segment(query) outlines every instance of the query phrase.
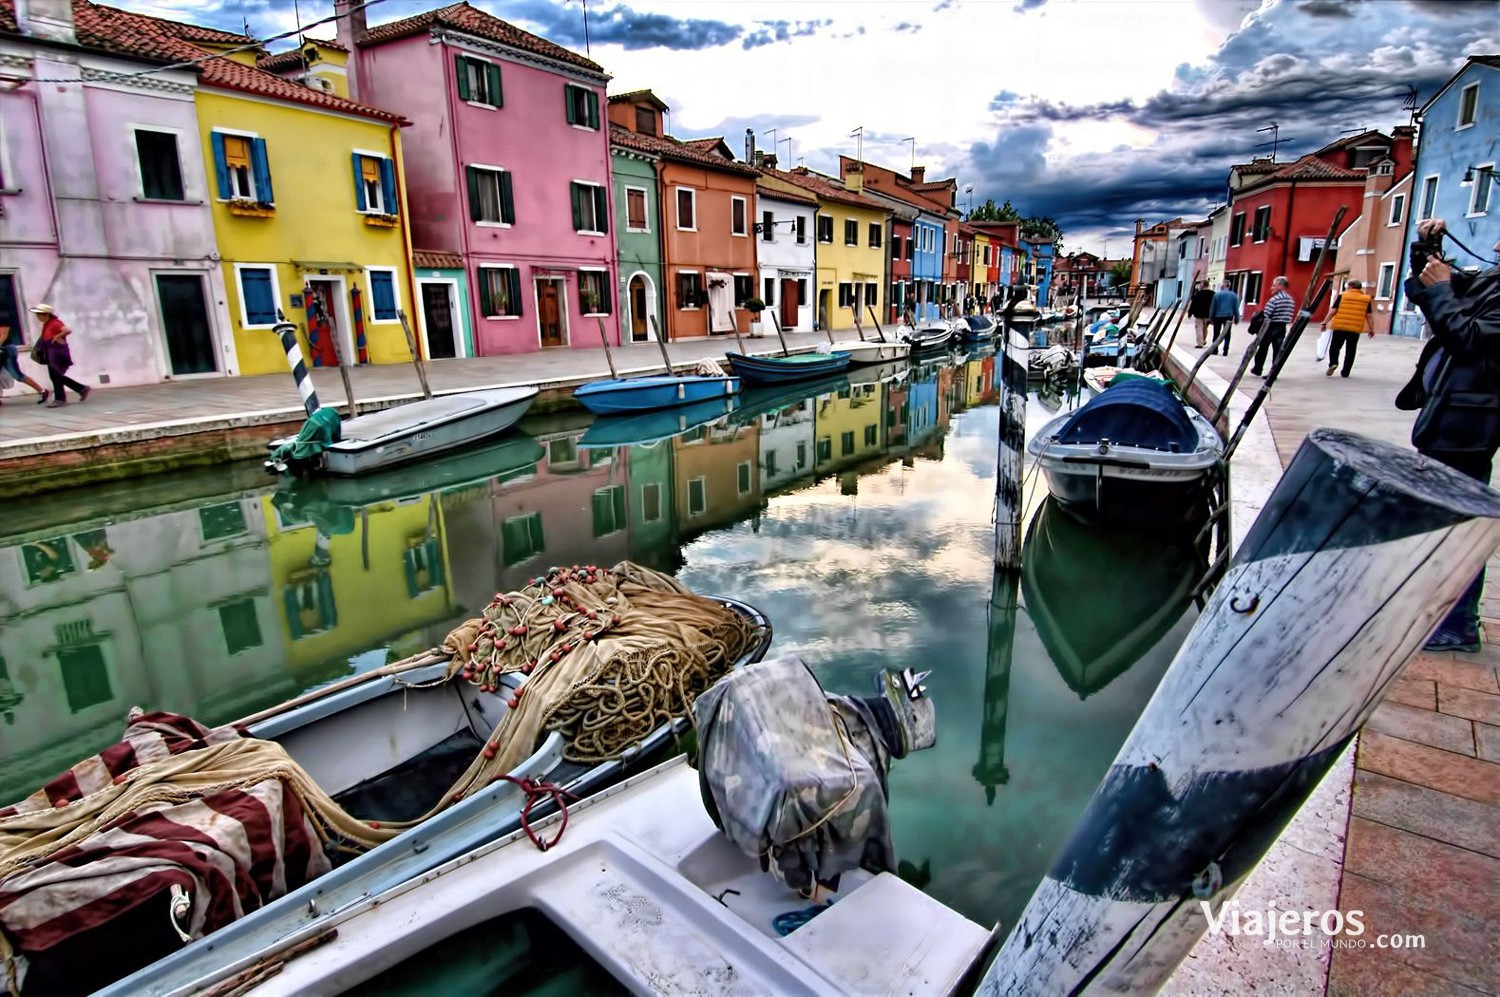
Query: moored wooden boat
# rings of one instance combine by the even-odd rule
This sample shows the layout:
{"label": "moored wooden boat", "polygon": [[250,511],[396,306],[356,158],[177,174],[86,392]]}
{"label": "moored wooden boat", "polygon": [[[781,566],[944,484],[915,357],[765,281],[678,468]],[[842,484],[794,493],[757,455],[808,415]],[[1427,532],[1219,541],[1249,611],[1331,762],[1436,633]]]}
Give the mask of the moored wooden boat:
{"label": "moored wooden boat", "polygon": [[992,317],[985,315],[966,315],[958,322],[960,336],[967,341],[981,341],[994,338],[1000,328]]}
{"label": "moored wooden boat", "polygon": [[601,416],[588,426],[578,444],[582,448],[593,448],[644,445],[672,437],[717,420],[736,411],[742,402],[739,393],[703,401],[689,405],[628,415]]}
{"label": "moored wooden boat", "polygon": [[911,348],[909,343],[901,341],[884,342],[867,340],[843,340],[831,344],[828,348],[828,352],[835,353],[843,352],[850,354],[850,365],[874,364],[903,359],[908,356]]}
{"label": "moored wooden boat", "polygon": [[[338,439],[324,445],[318,453],[306,458],[267,461],[268,469],[276,472],[319,473],[348,476],[368,473],[443,453],[497,435],[512,427],[526,412],[539,392],[535,386],[485,389],[440,396],[411,402],[342,421],[338,426]],[[292,438],[274,439],[267,447],[272,450],[293,442]]]}
{"label": "moored wooden boat", "polygon": [[945,348],[950,345],[957,334],[952,322],[944,319],[921,324],[905,333],[913,352],[918,352]]}
{"label": "moored wooden boat", "polygon": [[740,391],[739,377],[712,377],[672,374],[623,379],[603,379],[584,384],[575,390],[574,398],[588,410],[599,415],[631,413],[688,405],[734,395]]}
{"label": "moored wooden boat", "polygon": [[850,365],[849,353],[841,352],[792,354],[787,356],[750,356],[730,351],[726,355],[732,370],[747,384],[774,384],[805,380],[842,372]]}

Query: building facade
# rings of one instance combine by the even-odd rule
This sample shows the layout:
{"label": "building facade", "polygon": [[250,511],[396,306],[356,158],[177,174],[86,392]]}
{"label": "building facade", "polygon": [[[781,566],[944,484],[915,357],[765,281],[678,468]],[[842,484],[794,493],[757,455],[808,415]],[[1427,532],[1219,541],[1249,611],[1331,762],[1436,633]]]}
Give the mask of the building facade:
{"label": "building facade", "polygon": [[629,342],[655,341],[663,334],[663,272],[661,240],[661,203],[657,180],[658,156],[611,141],[612,184],[615,203],[615,228],[617,233],[620,313],[622,335]]}
{"label": "building facade", "polygon": [[790,171],[778,171],[773,176],[814,196],[818,202],[815,223],[816,258],[815,313],[819,329],[838,331],[866,327],[885,310],[887,211],[879,202],[858,192],[858,173],[844,182],[800,167]]}
{"label": "building facade", "polygon": [[769,327],[773,315],[783,331],[806,331],[814,328],[814,306],[813,291],[816,279],[815,234],[818,203],[815,196],[774,175],[775,161],[761,163],[768,169],[756,181],[755,233],[758,241],[757,254],[761,288],[757,293],[769,314],[763,316],[763,323]]}

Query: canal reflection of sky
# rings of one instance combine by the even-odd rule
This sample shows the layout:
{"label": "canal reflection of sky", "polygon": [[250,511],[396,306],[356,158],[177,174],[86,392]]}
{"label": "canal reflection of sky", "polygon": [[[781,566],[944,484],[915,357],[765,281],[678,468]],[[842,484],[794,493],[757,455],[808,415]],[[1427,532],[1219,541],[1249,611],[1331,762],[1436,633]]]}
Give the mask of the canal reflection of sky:
{"label": "canal reflection of sky", "polygon": [[[1107,556],[1106,538],[1059,520],[1029,541],[1027,591],[1046,603],[1045,632],[1053,648],[1117,649],[1108,674],[1090,673],[1088,661],[1054,661],[1020,597],[1021,580],[992,571],[998,409],[993,356],[976,356],[963,363],[914,367],[884,381],[848,384],[765,413],[718,419],[651,446],[590,448],[583,440],[588,418],[551,418],[526,424],[530,436],[380,483],[286,488],[232,469],[59,495],[0,526],[0,758],[7,801],[117,737],[129,705],[184,711],[208,723],[229,721],[338,676],[366,670],[436,643],[454,621],[551,563],[611,563],[627,557],[671,571],[696,590],[737,596],[766,610],[776,626],[774,652],[803,655],[831,691],[863,693],[883,666],[929,669],[939,717],[938,745],[896,764],[891,783],[897,848],[907,877],[976,920],[1013,922],[1125,737],[1192,621],[1171,581],[1192,572],[1191,556],[1167,544],[1151,550],[1182,569],[1158,573],[1160,590],[1118,600],[1110,593],[1140,585],[1129,556]],[[1068,398],[1032,396],[1026,422],[1034,429]],[[1026,522],[1034,523],[1045,485],[1028,478]],[[1171,611],[1147,627],[1140,621],[1165,602]]]}

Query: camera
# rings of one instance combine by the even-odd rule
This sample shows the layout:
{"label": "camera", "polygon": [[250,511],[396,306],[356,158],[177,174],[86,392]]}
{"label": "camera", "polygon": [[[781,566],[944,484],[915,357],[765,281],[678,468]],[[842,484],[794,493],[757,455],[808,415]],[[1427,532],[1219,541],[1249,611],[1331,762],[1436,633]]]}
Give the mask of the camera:
{"label": "camera", "polygon": [[1432,238],[1416,240],[1412,243],[1409,250],[1410,264],[1410,273],[1414,276],[1419,275],[1426,265],[1430,258],[1444,259],[1441,251],[1442,245],[1442,237],[1440,234]]}

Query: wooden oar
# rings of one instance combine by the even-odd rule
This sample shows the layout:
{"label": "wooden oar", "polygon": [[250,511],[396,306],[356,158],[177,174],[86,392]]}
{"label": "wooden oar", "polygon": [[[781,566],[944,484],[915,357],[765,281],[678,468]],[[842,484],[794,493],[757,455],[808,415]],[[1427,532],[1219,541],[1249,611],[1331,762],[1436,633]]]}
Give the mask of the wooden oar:
{"label": "wooden oar", "polygon": [[607,363],[609,367],[612,379],[618,379],[618,374],[612,356],[610,345],[608,341],[607,334],[602,318],[596,318],[596,319],[606,355]]}
{"label": "wooden oar", "polygon": [[789,351],[780,326],[779,322],[773,312],[772,316],[773,326],[776,330],[778,338],[781,343],[783,350],[783,356],[789,356]]}
{"label": "wooden oar", "polygon": [[652,315],[649,320],[663,359],[666,373],[669,377],[674,374],[675,370],[671,361],[656,321],[656,317]]}
{"label": "wooden oar", "polygon": [[397,312],[417,374],[425,399],[430,399],[432,395],[422,359],[418,355],[413,334],[404,311],[398,308]]}

